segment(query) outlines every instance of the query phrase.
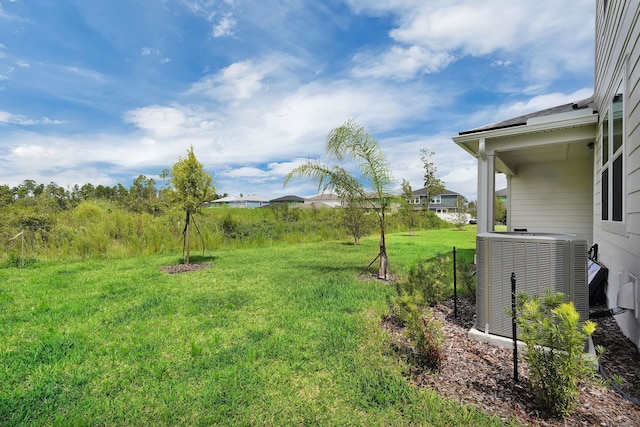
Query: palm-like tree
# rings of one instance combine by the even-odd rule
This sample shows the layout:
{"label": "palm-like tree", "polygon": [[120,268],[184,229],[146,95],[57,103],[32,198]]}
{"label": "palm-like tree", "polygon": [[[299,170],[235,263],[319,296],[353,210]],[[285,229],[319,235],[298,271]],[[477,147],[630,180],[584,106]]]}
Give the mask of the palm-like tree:
{"label": "palm-like tree", "polygon": [[[359,161],[360,177],[356,178],[340,166],[328,166],[309,161],[296,168],[285,177],[284,186],[294,177],[308,177],[317,182],[319,189],[325,190],[330,189],[342,197],[346,196],[359,198],[363,204],[369,204],[378,216],[380,231],[379,253],[377,257],[380,261],[378,277],[385,280],[390,279],[389,261],[386,249],[385,232],[385,213],[389,198],[385,190],[392,182],[389,164],[376,139],[367,134],[363,127],[358,125],[353,120],[348,120],[345,124],[332,130],[327,137],[326,152],[328,156],[338,161],[342,161],[347,157]],[[374,195],[367,195],[364,189],[364,183]]]}

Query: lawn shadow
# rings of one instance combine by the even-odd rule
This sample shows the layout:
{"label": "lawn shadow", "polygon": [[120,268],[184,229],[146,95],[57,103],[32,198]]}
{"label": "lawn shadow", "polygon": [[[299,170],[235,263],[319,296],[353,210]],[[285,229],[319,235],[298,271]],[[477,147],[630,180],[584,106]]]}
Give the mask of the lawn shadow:
{"label": "lawn shadow", "polygon": [[[211,255],[203,255],[205,256],[199,255],[191,255],[190,258],[190,263],[213,263],[218,257]],[[182,259],[181,257],[180,262],[182,262],[183,258]]]}

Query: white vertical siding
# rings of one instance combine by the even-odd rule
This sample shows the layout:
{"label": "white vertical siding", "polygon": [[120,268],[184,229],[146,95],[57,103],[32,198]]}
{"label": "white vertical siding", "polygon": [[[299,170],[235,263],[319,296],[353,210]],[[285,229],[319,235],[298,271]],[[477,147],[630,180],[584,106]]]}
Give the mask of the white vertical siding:
{"label": "white vertical siding", "polygon": [[518,229],[523,228],[530,232],[570,233],[579,235],[591,242],[593,225],[593,177],[591,171],[591,159],[583,160],[554,162],[520,165],[518,175],[510,178],[510,229]]}

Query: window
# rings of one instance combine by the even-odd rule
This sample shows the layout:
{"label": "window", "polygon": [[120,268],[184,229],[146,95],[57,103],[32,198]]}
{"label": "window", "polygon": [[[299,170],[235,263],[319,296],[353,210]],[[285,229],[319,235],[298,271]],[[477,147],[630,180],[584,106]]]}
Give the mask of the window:
{"label": "window", "polygon": [[619,223],[624,222],[624,164],[623,160],[624,142],[624,114],[623,87],[621,83],[611,102],[610,110],[605,115],[601,127],[602,153],[601,186],[601,220],[610,222]]}
{"label": "window", "polygon": [[442,195],[437,195],[432,198],[431,203],[435,203],[438,204],[442,203],[441,196]]}

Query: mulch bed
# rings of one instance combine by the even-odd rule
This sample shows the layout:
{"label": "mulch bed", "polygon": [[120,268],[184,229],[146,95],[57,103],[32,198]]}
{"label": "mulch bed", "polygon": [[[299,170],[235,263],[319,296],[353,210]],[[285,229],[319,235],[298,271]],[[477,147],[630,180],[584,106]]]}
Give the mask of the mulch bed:
{"label": "mulch bed", "polygon": [[[473,326],[475,313],[475,302],[473,298],[459,298],[458,303],[458,319],[453,316],[453,300],[449,300],[430,309],[436,318],[442,320],[442,328],[446,338],[444,346],[444,358],[439,374],[413,364],[408,376],[409,380],[418,387],[427,387],[434,390],[440,395],[463,404],[473,405],[488,414],[495,414],[506,422],[514,420],[521,424],[535,426],[640,426],[640,408],[600,381],[591,381],[581,387],[580,403],[572,415],[563,418],[550,415],[536,403],[527,375],[527,365],[520,357],[518,364],[519,382],[513,382],[513,353],[511,349],[500,348],[468,339],[468,331]],[[635,346],[621,333],[614,319],[606,318],[597,320],[598,327],[593,337],[594,344],[604,346],[607,351],[603,363],[608,376],[617,375],[626,380],[622,388],[630,397],[640,400],[640,357]],[[410,353],[409,344],[404,335],[404,330],[391,317],[383,319],[383,326],[390,334],[395,347],[400,354],[405,356]]]}
{"label": "mulch bed", "polygon": [[210,264],[194,263],[187,264],[189,265],[181,264],[171,265],[160,268],[162,272],[170,274],[177,274],[195,271],[202,269],[210,268],[211,266]]}

